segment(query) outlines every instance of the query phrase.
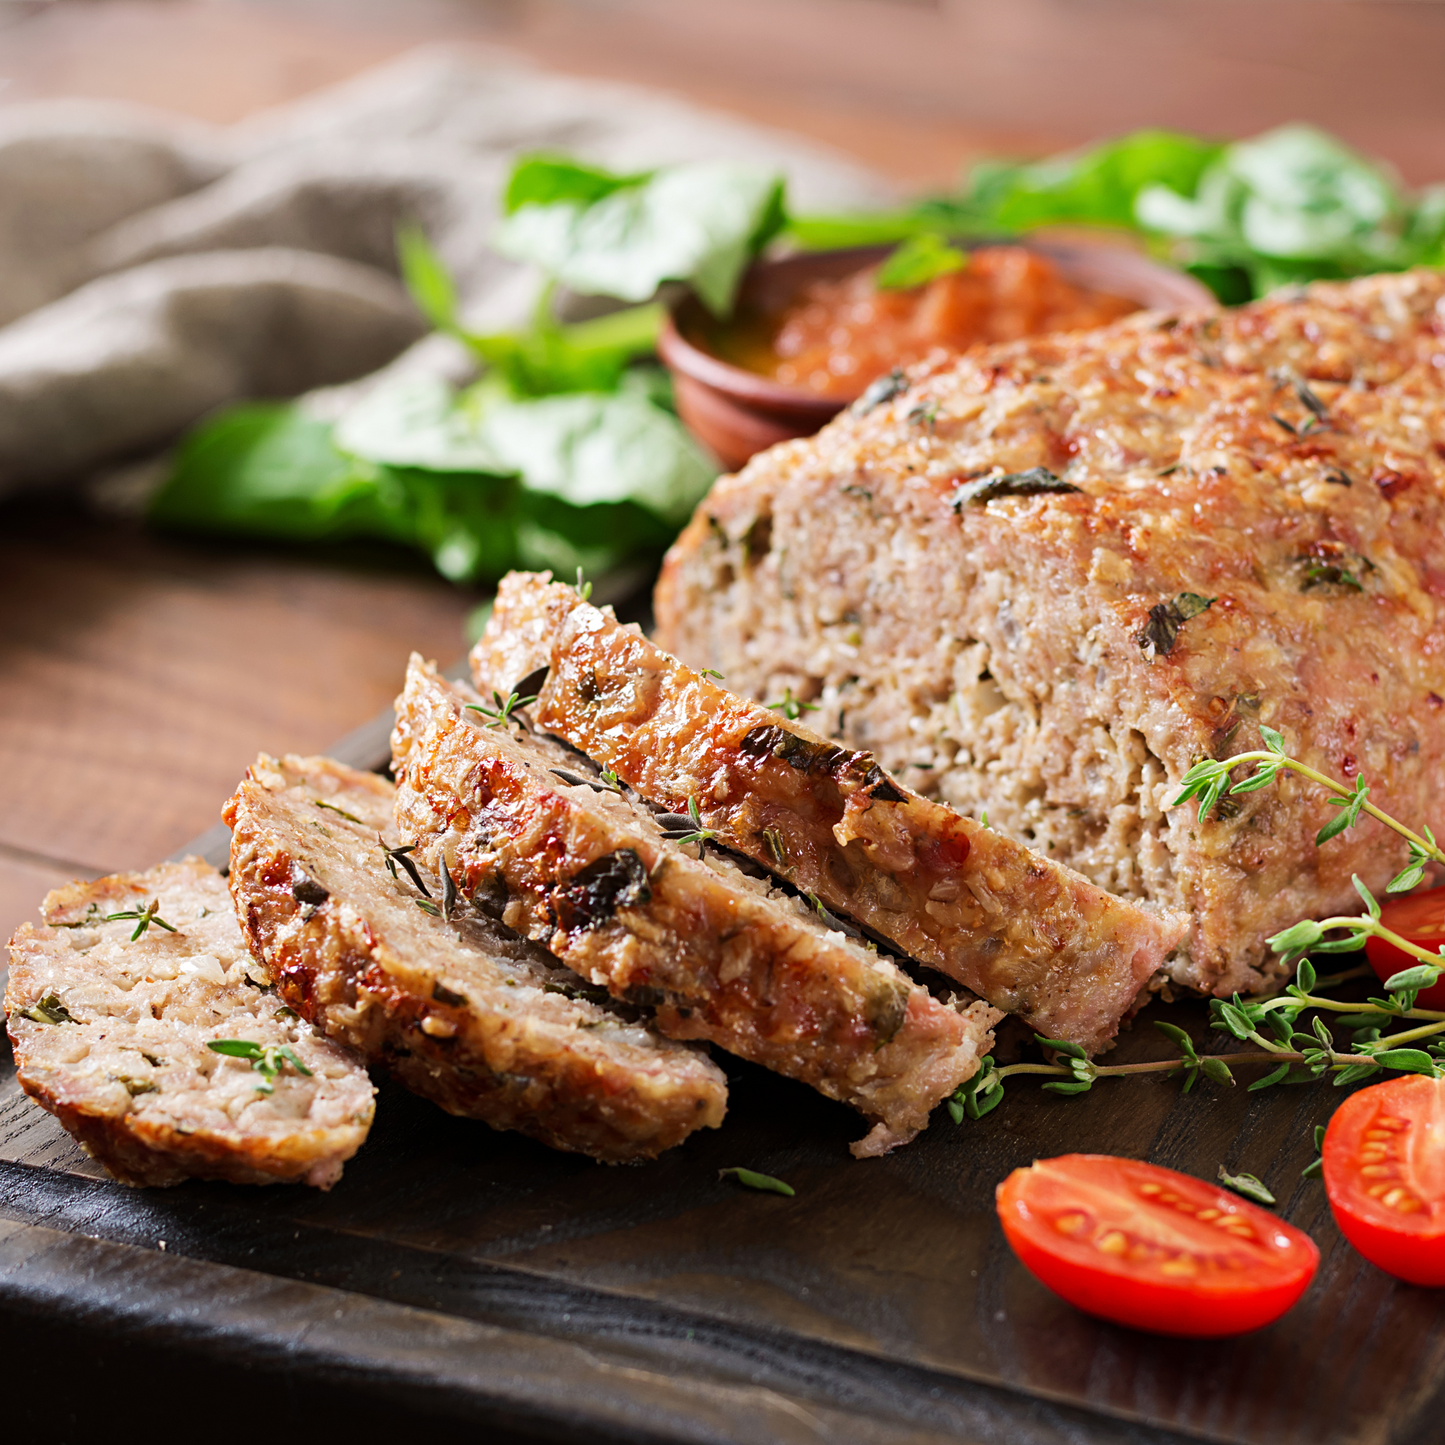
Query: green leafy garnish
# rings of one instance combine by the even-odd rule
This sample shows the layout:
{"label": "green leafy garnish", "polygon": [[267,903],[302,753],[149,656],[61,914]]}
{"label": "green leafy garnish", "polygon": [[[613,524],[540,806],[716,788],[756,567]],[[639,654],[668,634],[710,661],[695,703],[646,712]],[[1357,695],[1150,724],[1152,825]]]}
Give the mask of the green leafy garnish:
{"label": "green leafy garnish", "polygon": [[795,1196],[796,1191],[785,1182],[772,1176],[741,1167],[730,1167],[719,1170],[719,1179],[731,1177],[749,1189],[775,1193],[789,1197]]}

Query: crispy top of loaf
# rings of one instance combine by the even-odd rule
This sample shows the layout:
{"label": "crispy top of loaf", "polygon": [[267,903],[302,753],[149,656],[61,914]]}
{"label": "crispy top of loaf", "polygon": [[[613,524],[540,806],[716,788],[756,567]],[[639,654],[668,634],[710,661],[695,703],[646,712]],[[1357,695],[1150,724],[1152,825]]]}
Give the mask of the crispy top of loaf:
{"label": "crispy top of loaf", "polygon": [[656,1004],[658,1026],[677,1037],[703,1038],[852,1105],[880,1125],[862,1152],[880,1152],[922,1129],[931,1108],[975,1071],[996,1013],[979,1003],[964,1013],[944,1004],[800,900],[710,851],[700,858],[666,836],[691,827],[686,820],[656,818],[629,793],[600,781],[593,766],[559,743],[534,733],[525,718],[488,726],[466,707],[470,691],[451,687],[414,656],[398,710],[394,744],[398,822],[429,859],[446,856],[468,895],[496,897],[509,924],[537,936],[578,972],[622,997]]}
{"label": "crispy top of loaf", "polygon": [[699,1050],[666,1039],[591,991],[542,949],[444,891],[438,871],[406,851],[394,856],[395,877],[388,871],[386,850],[403,847],[392,819],[392,783],[322,758],[259,758],[226,809],[233,836],[231,887],[255,948],[288,1000],[321,1028],[387,1065],[400,1081],[455,1112],[608,1161],[651,1157],[699,1127],[718,1125],[725,1110],[726,1086],[720,1070]]}
{"label": "crispy top of loaf", "polygon": [[[1138,316],[1096,332],[1023,341],[913,372],[907,390],[871,412],[849,411],[813,439],[772,449],[714,488],[669,556],[656,595],[659,641],[697,665],[721,668],[738,689],[770,698],[789,683],[898,766],[922,753],[931,787],[980,807],[1018,797],[1013,824],[1034,826],[1059,855],[1141,896],[1194,910],[1195,928],[1171,970],[1182,981],[1223,992],[1260,986],[1266,936],[1302,914],[1353,906],[1352,872],[1377,887],[1402,865],[1397,839],[1362,827],[1318,850],[1313,834],[1333,813],[1320,792],[1293,781],[1236,798],[1205,820],[1170,803],[1193,760],[1260,748],[1260,723],[1280,730],[1291,753],[1338,779],[1367,775],[1375,802],[1408,817],[1445,769],[1445,568],[1438,544],[1445,508],[1445,277],[1422,271],[1289,290],[1232,312]],[[986,690],[976,739],[966,698]]]}
{"label": "crispy top of loaf", "polygon": [[[558,733],[650,799],[680,813],[696,803],[704,827],[837,911],[850,914],[912,956],[943,970],[999,1007],[1021,1012],[1042,1032],[1096,1049],[1107,1043],[1185,927],[1183,920],[1145,912],[947,807],[919,796],[882,770],[870,754],[844,748],[681,665],[641,635],[544,576],[515,573],[504,579],[487,629],[472,655],[482,678],[523,661],[550,668],[533,713],[538,725]],[[513,637],[527,638],[536,652],[519,660]]]}
{"label": "crispy top of loaf", "polygon": [[[11,940],[6,1012],[22,1087],[52,1113],[117,1177],[131,1184],[174,1184],[189,1176],[257,1183],[302,1181],[328,1189],[341,1175],[343,1162],[364,1142],[373,1117],[373,1088],[356,1056],[321,1037],[251,977],[253,967],[231,909],[225,882],[211,866],[194,859],[52,891],[40,907],[45,926],[22,925]],[[248,1060],[213,1052],[209,1042],[240,1039],[267,1048],[290,1050],[311,1073],[303,1075],[283,1055],[271,1081]],[[112,913],[144,913],[154,900],[155,918],[138,938],[136,917],[104,921]]]}

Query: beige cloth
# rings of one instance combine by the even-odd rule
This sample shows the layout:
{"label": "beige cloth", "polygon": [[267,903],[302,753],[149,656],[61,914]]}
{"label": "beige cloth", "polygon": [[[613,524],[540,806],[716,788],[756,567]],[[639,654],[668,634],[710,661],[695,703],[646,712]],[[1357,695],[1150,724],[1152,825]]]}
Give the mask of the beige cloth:
{"label": "beige cloth", "polygon": [[[534,282],[488,248],[501,186],[517,152],[561,149],[619,169],[720,158],[765,162],[786,172],[795,204],[808,209],[855,207],[888,198],[877,178],[807,142],[632,87],[566,78],[469,53],[429,48],[314,97],[221,130],[107,103],[48,102],[0,110],[0,492],[71,481],[155,451],[216,405],[245,397],[294,395],[372,373],[424,336],[426,330],[395,277],[394,232],[404,219],[422,224],[458,280],[468,318],[481,328],[516,324],[524,315]],[[398,363],[406,369],[456,374],[466,360],[439,338],[429,338]]]}

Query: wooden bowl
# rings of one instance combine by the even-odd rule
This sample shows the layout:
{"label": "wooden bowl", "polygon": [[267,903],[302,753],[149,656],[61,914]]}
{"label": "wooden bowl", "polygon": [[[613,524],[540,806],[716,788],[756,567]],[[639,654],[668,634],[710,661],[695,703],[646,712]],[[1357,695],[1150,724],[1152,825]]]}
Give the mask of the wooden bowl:
{"label": "wooden bowl", "polygon": [[[782,441],[813,434],[854,399],[822,396],[807,388],[785,385],[723,360],[703,349],[694,339],[706,334],[710,319],[694,295],[688,294],[668,312],[659,335],[658,350],[672,377],[677,410],[687,427],[730,471],[740,468],[752,455]],[[1067,282],[1136,301],[1142,309],[1198,310],[1218,305],[1212,293],[1195,278],[1159,264],[1133,250],[1110,244],[1030,239],[1020,243],[1052,261]],[[806,253],[754,264],[742,279],[738,307],[765,310],[782,306],[812,280],[844,278],[884,257],[894,248],[885,245]],[[968,250],[989,243],[963,243]]]}

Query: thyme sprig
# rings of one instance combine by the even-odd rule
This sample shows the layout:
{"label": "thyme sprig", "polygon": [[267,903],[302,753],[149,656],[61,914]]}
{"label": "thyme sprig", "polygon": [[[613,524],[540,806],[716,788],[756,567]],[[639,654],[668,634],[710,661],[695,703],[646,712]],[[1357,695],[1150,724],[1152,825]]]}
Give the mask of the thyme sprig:
{"label": "thyme sprig", "polygon": [[426,898],[430,898],[431,894],[414,862],[409,855],[415,851],[419,844],[414,843],[393,848],[386,844],[383,835],[378,833],[377,838],[385,856],[385,865],[393,878],[399,882],[398,865],[403,869],[414,884]]}
{"label": "thyme sprig", "polygon": [[664,837],[681,846],[697,843],[699,860],[703,856],[704,845],[717,837],[716,831],[704,828],[696,796],[689,796],[686,815],[666,814],[659,821],[664,825]]}
{"label": "thyme sprig", "polygon": [[262,1045],[239,1039],[209,1041],[207,1045],[208,1049],[223,1055],[250,1060],[252,1069],[262,1074],[262,1083],[256,1086],[255,1092],[265,1095],[273,1094],[275,1081],[287,1062],[300,1074],[311,1078],[313,1073],[288,1045]]}
{"label": "thyme sprig", "polygon": [[529,706],[538,700],[537,695],[520,696],[517,692],[513,691],[504,699],[498,690],[494,690],[492,695],[495,706],[490,708],[483,704],[466,704],[466,709],[491,719],[486,725],[489,728],[500,727],[512,720],[512,715],[517,709]]}
{"label": "thyme sprig", "polygon": [[[1401,835],[1410,847],[1408,866],[1386,886],[1389,893],[1409,892],[1421,880],[1426,863],[1445,863],[1445,854],[1427,825],[1419,835],[1368,800],[1370,790],[1363,775],[1358,775],[1352,785],[1343,784],[1288,755],[1281,733],[1262,724],[1260,730],[1267,750],[1241,753],[1223,760],[1203,759],[1193,765],[1181,781],[1181,791],[1169,806],[1174,808],[1197,796],[1201,818],[1208,814],[1225,794],[1234,795],[1259,790],[1275,782],[1283,769],[1294,772],[1330,792],[1329,804],[1342,810],[1316,834],[1316,844],[1323,844],[1357,823],[1362,812]],[[1256,772],[1231,786],[1232,771],[1247,764],[1258,764]]]}
{"label": "thyme sprig", "polygon": [[766,705],[771,710],[780,710],[787,720],[797,720],[810,712],[819,711],[819,705],[796,697],[791,687],[787,687],[781,700]]}
{"label": "thyme sprig", "polygon": [[[1045,1091],[1071,1096],[1089,1091],[1097,1079],[1148,1074],[1183,1077],[1183,1092],[1189,1092],[1201,1075],[1222,1086],[1234,1086],[1236,1066],[1268,1064],[1271,1070],[1247,1086],[1250,1093],[1281,1083],[1306,1082],[1332,1075],[1335,1086],[1344,1086],[1386,1070],[1445,1078],[1445,1039],[1423,1048],[1405,1047],[1445,1033],[1445,1011],[1417,1008],[1415,996],[1445,973],[1445,964],[1423,964],[1393,975],[1386,983],[1387,995],[1361,1004],[1326,997],[1316,991],[1370,972],[1368,968],[1354,969],[1320,980],[1308,959],[1300,961],[1296,980],[1271,999],[1211,999],[1211,1028],[1256,1046],[1254,1051],[1200,1055],[1187,1032],[1168,1022],[1155,1020],[1155,1027],[1178,1048],[1178,1057],[1120,1065],[1095,1065],[1075,1042],[1035,1037],[1038,1044],[1054,1053],[1054,1062],[1023,1062],[1000,1067],[991,1055],[982,1060],[979,1071],[946,1102],[954,1123],[981,1118],[1000,1103],[1008,1077],[1029,1075],[1046,1077]],[[1329,1024],[1316,1014],[1307,1033],[1295,1028],[1300,1016],[1309,1009],[1336,1015],[1335,1024],[1351,1029],[1351,1047],[1339,1049]],[[1382,1030],[1398,1020],[1421,1021],[1415,1028],[1386,1035]],[[1374,920],[1326,920],[1327,924],[1355,924]],[[1398,946],[1406,941],[1386,930],[1382,933]],[[1412,952],[1424,957],[1439,957],[1409,946]]]}
{"label": "thyme sprig", "polygon": [[154,898],[142,908],[114,912],[103,916],[101,922],[128,920],[136,919],[136,926],[130,937],[131,942],[137,941],[153,925],[171,933],[180,933],[178,929],[159,916],[159,900]]}

